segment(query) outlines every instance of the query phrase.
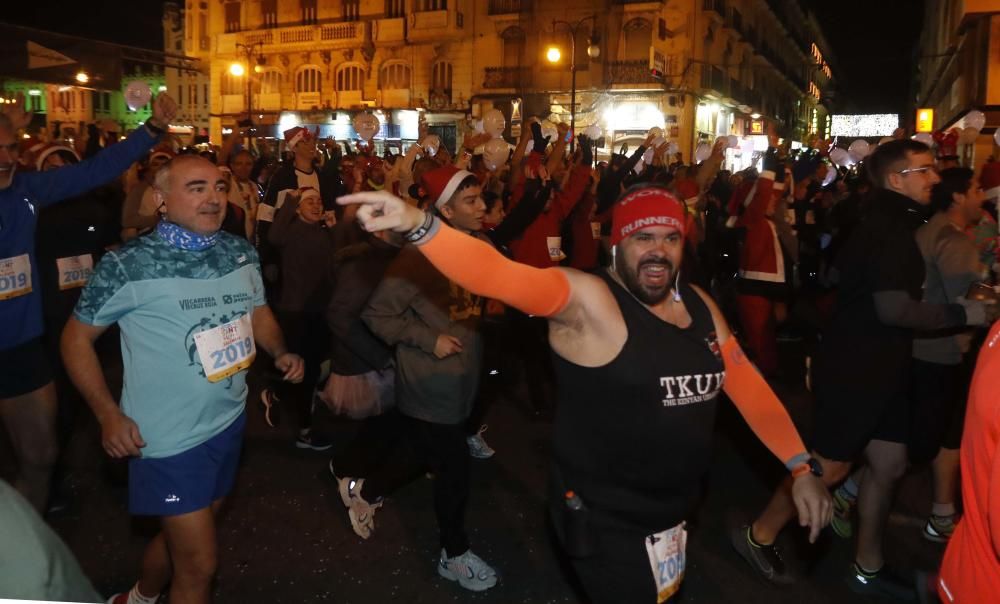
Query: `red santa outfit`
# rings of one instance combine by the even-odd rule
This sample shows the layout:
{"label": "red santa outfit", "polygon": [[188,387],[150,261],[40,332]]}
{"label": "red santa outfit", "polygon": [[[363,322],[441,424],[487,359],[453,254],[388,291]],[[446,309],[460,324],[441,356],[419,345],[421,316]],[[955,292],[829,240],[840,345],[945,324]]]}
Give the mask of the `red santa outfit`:
{"label": "red santa outfit", "polygon": [[774,303],[782,296],[785,286],[785,268],[781,247],[774,224],[766,214],[774,195],[780,195],[784,188],[784,182],[775,182],[775,172],[765,170],[749,190],[740,188],[733,197],[748,195],[750,200],[735,226],[746,228],[746,238],[740,253],[739,276],[737,303],[741,321],[750,349],[754,353],[757,366],[766,375],[774,373],[778,367],[774,312]]}

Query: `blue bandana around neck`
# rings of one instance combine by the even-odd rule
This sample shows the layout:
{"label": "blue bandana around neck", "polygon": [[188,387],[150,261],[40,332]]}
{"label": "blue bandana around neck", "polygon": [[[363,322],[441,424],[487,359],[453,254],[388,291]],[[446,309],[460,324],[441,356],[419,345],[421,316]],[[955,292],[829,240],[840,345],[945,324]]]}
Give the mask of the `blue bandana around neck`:
{"label": "blue bandana around neck", "polygon": [[173,246],[184,250],[193,251],[202,251],[212,247],[217,243],[219,235],[218,231],[207,236],[197,234],[186,229],[175,223],[164,220],[157,223],[157,233],[166,241]]}

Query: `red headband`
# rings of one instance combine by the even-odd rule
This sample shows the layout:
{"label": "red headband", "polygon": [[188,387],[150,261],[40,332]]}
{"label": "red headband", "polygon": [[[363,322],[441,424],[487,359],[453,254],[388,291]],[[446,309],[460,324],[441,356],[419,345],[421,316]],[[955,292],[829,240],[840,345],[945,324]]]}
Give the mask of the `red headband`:
{"label": "red headband", "polygon": [[681,202],[667,190],[657,187],[645,187],[628,193],[618,201],[613,210],[612,220],[611,245],[615,245],[635,232],[654,226],[665,226],[674,228],[683,235],[685,230],[685,210]]}

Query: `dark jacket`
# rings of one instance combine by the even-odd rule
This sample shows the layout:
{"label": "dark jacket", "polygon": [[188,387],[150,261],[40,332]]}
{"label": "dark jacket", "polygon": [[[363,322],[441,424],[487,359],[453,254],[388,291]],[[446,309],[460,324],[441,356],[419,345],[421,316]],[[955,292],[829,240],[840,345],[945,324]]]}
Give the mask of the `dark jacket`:
{"label": "dark jacket", "polygon": [[326,308],[332,291],[331,274],[332,261],[336,250],[334,243],[333,229],[327,228],[323,223],[309,224],[299,218],[296,212],[299,201],[298,196],[290,196],[278,211],[268,235],[268,240],[279,253],[282,281],[275,305],[279,310],[301,312],[323,312]]}
{"label": "dark jacket", "polygon": [[[393,261],[362,314],[362,319],[377,336],[395,349],[397,402],[399,410],[405,415],[433,423],[455,425],[468,419],[477,392],[482,358],[482,343],[479,328],[482,311],[480,298],[448,280],[413,246],[407,244]],[[462,351],[440,360],[433,353],[440,334],[458,337],[463,345]]]}
{"label": "dark jacket", "polygon": [[342,249],[335,254],[332,281],[337,284],[327,308],[327,322],[333,337],[331,349],[331,372],[347,376],[361,374],[385,368],[392,358],[392,349],[372,333],[362,320],[361,315],[370,297],[381,281],[389,266],[399,253],[400,249],[372,236],[366,241]]}

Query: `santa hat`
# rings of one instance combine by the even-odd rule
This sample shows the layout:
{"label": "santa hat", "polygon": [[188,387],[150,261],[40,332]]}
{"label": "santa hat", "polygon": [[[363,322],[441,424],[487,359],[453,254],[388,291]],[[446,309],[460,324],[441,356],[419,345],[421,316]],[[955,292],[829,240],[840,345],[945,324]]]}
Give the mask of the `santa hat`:
{"label": "santa hat", "polygon": [[46,159],[54,153],[64,152],[73,157],[75,163],[80,161],[80,158],[76,151],[67,145],[58,143],[51,143],[35,150],[36,155],[35,160],[36,169],[41,171]]}
{"label": "santa hat", "polygon": [[696,182],[688,177],[680,180],[676,185],[676,191],[678,195],[688,207],[694,207],[698,201],[699,195],[699,188]]}
{"label": "santa hat", "polygon": [[627,193],[614,206],[612,216],[612,227],[610,243],[613,247],[635,232],[654,226],[665,226],[674,228],[683,235],[685,231],[686,215],[683,203],[667,190],[659,187],[644,187]]}
{"label": "santa hat", "polygon": [[1000,198],[1000,162],[994,161],[983,165],[980,175],[979,180],[980,185],[987,199],[996,199]]}
{"label": "santa hat", "polygon": [[313,133],[306,128],[301,126],[297,126],[283,132],[284,138],[288,149],[293,150],[299,142],[311,140],[313,137]]}
{"label": "santa hat", "polygon": [[298,195],[300,203],[308,198],[314,197],[320,199],[321,199],[320,193],[316,188],[307,186],[308,187],[302,187],[297,190]]}
{"label": "santa hat", "polygon": [[936,143],[937,147],[937,158],[941,160],[954,160],[958,159],[957,147],[959,140],[959,134],[956,129],[952,129],[946,132],[937,131],[932,134],[932,137]]}
{"label": "santa hat", "polygon": [[421,178],[421,186],[436,209],[439,208],[449,201],[456,192],[460,184],[468,177],[476,178],[470,171],[460,169],[450,165],[431,170],[423,174]]}

